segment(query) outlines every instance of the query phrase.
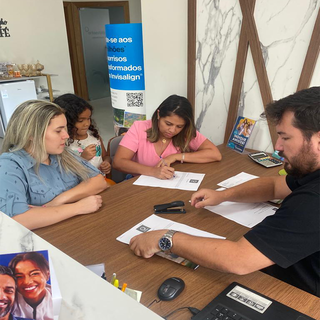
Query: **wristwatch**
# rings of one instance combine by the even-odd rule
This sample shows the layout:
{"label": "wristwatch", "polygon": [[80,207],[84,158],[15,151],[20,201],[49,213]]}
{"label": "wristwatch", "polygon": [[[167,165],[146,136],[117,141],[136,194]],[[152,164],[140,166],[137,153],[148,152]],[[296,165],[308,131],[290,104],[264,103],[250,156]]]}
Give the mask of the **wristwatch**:
{"label": "wristwatch", "polygon": [[171,249],[173,245],[173,240],[172,242],[173,235],[178,231],[172,230],[168,230],[168,232],[166,233],[160,238],[159,243],[159,248],[163,251],[167,251]]}

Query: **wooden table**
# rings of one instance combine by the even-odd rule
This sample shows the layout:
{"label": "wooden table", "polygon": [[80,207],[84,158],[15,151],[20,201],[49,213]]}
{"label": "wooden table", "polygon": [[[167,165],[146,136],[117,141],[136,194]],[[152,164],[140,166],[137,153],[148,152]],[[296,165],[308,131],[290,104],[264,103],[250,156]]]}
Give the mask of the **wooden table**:
{"label": "wooden table", "polygon": [[[192,270],[157,256],[147,259],[140,258],[134,255],[127,245],[116,241],[117,237],[153,213],[153,205],[178,200],[183,200],[188,214],[169,214],[160,216],[203,230],[226,237],[230,240],[237,240],[249,229],[204,209],[196,209],[190,206],[189,202],[192,192],[187,191],[137,186],[133,186],[134,178],[111,187],[102,194],[104,203],[99,212],[89,215],[76,217],[49,227],[39,229],[34,232],[79,262],[84,265],[100,263],[105,263],[107,280],[111,278],[113,272],[116,272],[120,283],[127,282],[129,287],[143,292],[141,303],[147,306],[157,297],[157,289],[164,280],[173,276],[182,278],[187,286],[178,298],[169,302],[154,303],[150,309],[163,316],[179,307],[190,306],[201,309],[234,280],[312,317],[320,320],[320,299],[314,296],[267,275],[259,271],[245,276],[230,275],[200,267],[196,270]],[[276,175],[282,167],[271,168],[267,169],[249,159],[247,155],[241,155],[223,146],[218,146],[224,158],[221,162],[201,165],[185,163],[175,165],[176,170],[201,173],[207,173],[200,188],[217,188],[217,183],[243,171],[252,174],[262,176]],[[169,319],[190,319],[191,314],[187,309],[172,315]]]}

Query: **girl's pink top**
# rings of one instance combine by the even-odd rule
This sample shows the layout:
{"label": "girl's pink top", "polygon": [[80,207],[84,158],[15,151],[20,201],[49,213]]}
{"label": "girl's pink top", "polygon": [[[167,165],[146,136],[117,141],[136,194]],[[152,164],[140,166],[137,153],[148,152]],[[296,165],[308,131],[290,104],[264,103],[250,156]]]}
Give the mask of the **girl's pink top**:
{"label": "girl's pink top", "polygon": [[[132,160],[138,163],[148,166],[154,166],[158,164],[161,158],[160,157],[156,152],[154,147],[154,143],[149,142],[147,139],[147,135],[146,130],[152,127],[151,119],[144,121],[135,121],[122,140],[121,139],[120,145],[127,148],[135,153]],[[197,131],[195,138],[191,140],[189,146],[192,151],[196,151],[207,138]],[[182,153],[177,148],[173,144],[171,140],[170,143],[161,155],[162,159],[172,154]]]}

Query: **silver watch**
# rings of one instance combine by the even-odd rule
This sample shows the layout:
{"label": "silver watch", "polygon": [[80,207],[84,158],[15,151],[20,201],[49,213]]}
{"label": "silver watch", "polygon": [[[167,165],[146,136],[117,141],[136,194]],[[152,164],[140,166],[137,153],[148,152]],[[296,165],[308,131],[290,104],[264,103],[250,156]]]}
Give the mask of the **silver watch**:
{"label": "silver watch", "polygon": [[166,233],[160,238],[159,243],[159,248],[163,251],[167,251],[171,249],[173,245],[173,240],[172,242],[173,235],[178,231],[172,230],[168,230],[168,232]]}

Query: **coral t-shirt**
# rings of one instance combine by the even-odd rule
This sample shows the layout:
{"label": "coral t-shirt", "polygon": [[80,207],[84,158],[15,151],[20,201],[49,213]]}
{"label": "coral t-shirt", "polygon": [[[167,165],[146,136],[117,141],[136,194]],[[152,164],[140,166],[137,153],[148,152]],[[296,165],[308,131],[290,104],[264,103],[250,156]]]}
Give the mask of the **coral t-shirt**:
{"label": "coral t-shirt", "polygon": [[[146,130],[152,127],[152,123],[150,119],[145,121],[135,121],[122,140],[121,139],[120,145],[127,148],[135,153],[132,160],[138,163],[148,166],[154,166],[158,164],[160,160],[160,156],[155,152],[154,144],[147,140],[147,135]],[[196,151],[207,138],[197,131],[195,138],[191,140],[189,146],[192,151]],[[173,145],[172,140],[162,154],[161,157],[164,158],[172,154],[182,153],[181,151]]]}

